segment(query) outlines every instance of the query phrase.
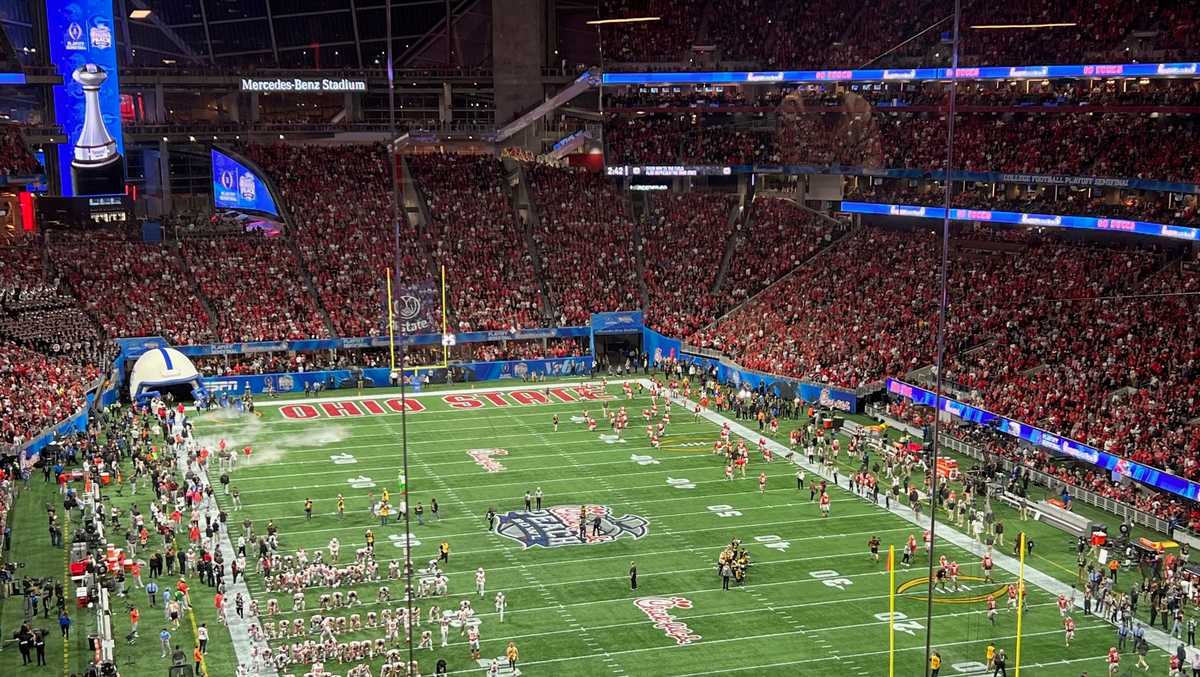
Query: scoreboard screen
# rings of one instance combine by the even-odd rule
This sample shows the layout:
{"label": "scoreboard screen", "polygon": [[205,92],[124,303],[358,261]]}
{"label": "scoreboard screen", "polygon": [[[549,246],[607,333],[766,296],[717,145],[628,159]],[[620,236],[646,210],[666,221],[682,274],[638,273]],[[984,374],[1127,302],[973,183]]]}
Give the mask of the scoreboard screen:
{"label": "scoreboard screen", "polygon": [[212,164],[212,185],[214,206],[219,209],[243,210],[264,213],[277,217],[279,213],[268,186],[256,172],[246,166],[241,162],[213,147],[211,152]]}

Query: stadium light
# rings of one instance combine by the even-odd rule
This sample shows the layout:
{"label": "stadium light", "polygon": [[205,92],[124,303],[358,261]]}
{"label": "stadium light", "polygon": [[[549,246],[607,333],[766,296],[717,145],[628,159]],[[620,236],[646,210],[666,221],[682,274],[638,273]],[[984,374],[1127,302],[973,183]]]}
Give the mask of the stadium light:
{"label": "stadium light", "polygon": [[586,22],[587,25],[605,25],[612,24],[635,23],[657,21],[662,18],[658,16],[647,16],[641,17],[616,18],[591,20]]}
{"label": "stadium light", "polygon": [[1076,27],[1078,24],[1074,22],[1060,22],[1058,23],[1011,24],[995,24],[973,25],[969,27],[973,29],[996,30],[1044,29],[1055,28]]}
{"label": "stadium light", "polygon": [[143,20],[147,19],[151,16],[152,10],[142,8],[144,9],[135,9],[130,12],[129,18],[136,20]]}

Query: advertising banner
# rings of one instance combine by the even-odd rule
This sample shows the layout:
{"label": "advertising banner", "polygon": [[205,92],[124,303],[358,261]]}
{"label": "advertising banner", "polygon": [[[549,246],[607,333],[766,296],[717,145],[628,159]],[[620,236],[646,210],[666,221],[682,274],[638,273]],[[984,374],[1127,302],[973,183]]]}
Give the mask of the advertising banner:
{"label": "advertising banner", "polygon": [[643,332],[643,350],[649,357],[649,361],[652,366],[669,360],[681,358],[682,344],[680,340],[667,337],[649,328],[645,328]]}
{"label": "advertising banner", "polygon": [[[1013,225],[1119,232],[1191,241],[1196,241],[1200,236],[1200,228],[1115,218],[1026,213],[991,210],[952,208],[949,213],[949,220],[997,223]],[[945,218],[946,210],[941,207],[843,201],[840,206],[841,212],[940,220]]]}
{"label": "advertising banner", "polygon": [[[427,334],[438,331],[442,326],[442,311],[438,285],[432,277],[418,282],[395,286],[393,290],[393,329],[397,335]],[[386,323],[383,328],[386,332]]]}
{"label": "advertising banner", "polygon": [[46,16],[49,39],[50,60],[64,79],[64,84],[53,87],[56,122],[61,125],[67,136],[67,142],[59,147],[59,165],[63,196],[124,193],[125,168],[112,0],[46,0]]}
{"label": "advertising banner", "polygon": [[611,334],[635,332],[641,332],[644,325],[644,316],[642,310],[613,312],[595,313],[591,316],[591,325],[593,333],[606,334]]}
{"label": "advertising banner", "polygon": [[1130,478],[1161,490],[1179,495],[1192,500],[1200,499],[1200,484],[1166,472],[1097,449],[1088,445],[1003,416],[944,397],[938,399],[935,393],[924,388],[889,378],[886,382],[886,388],[889,393],[908,399],[919,405],[928,406],[948,413],[958,418],[992,428],[1057,455],[1091,464],[1116,475]]}
{"label": "advertising banner", "polygon": [[[240,394],[248,388],[254,395],[265,392],[268,384],[275,393],[303,392],[307,385],[321,384],[325,389],[356,387],[358,370],[340,370],[206,377],[201,379],[202,384],[211,394]],[[467,363],[453,366],[456,381],[475,381],[505,379],[522,380],[534,375],[559,377],[566,376],[583,376],[591,373],[592,356],[587,355],[575,357],[512,361]],[[361,370],[365,387],[387,387],[391,385],[389,368],[367,368]],[[436,368],[408,370],[408,377],[418,382],[428,375],[433,383],[446,383],[447,368]]]}
{"label": "advertising banner", "polygon": [[731,384],[739,388],[744,386],[752,390],[763,390],[776,394],[785,399],[791,399],[798,396],[803,400],[823,407],[847,413],[857,413],[859,409],[859,400],[855,391],[745,369],[734,363],[724,359],[682,352],[681,361],[697,365],[707,373],[715,367],[718,381]]}

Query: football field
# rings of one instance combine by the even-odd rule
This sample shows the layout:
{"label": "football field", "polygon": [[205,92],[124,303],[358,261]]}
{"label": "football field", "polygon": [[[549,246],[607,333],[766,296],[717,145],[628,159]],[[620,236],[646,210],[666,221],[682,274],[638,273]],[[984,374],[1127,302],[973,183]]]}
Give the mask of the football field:
{"label": "football field", "polygon": [[[234,540],[248,517],[259,534],[273,521],[284,552],[325,550],[334,536],[341,542],[341,563],[351,560],[371,528],[383,582],[355,586],[362,606],[333,610],[334,617],[400,608],[403,581],[387,580],[388,562],[403,559],[405,524],[392,518],[386,526],[368,510],[386,488],[400,504],[402,425],[407,425],[409,509],[422,504],[424,525],[411,515],[413,561],[420,569],[448,543],[448,595],[419,599],[423,630],[432,630],[434,647],[416,652],[424,675],[444,658],[453,674],[486,674],[455,626],[444,649],[427,612],[434,603],[446,611],[470,599],[479,620],[483,666],[515,642],[523,675],[887,675],[890,577],[885,563],[888,544],[899,550],[911,533],[920,541],[922,531],[905,518],[844,489],[831,487],[831,515],[823,518],[807,487],[797,488],[794,464],[780,458],[764,464],[752,441],[747,477],[724,478],[724,461],[711,453],[720,427],[676,404],[660,448],[650,446],[641,412],[651,404],[648,394],[627,401],[619,384],[556,383],[523,389],[478,387],[410,394],[404,423],[397,393],[336,394],[319,400],[259,401],[258,417],[219,411],[198,416],[195,434],[210,447],[220,438],[236,449],[251,445],[254,455],[230,474],[244,508],[229,515]],[[990,675],[983,662],[988,643],[1006,651],[1013,675],[1018,617],[1007,606],[1005,588],[1016,576],[997,567],[994,582],[983,582],[978,557],[939,538],[937,551],[962,565],[961,588],[935,594],[933,645],[943,659],[942,675]],[[1104,620],[1074,612],[1078,635],[1067,648],[1055,595],[1031,584],[1022,624],[1022,675],[1106,674],[1105,655],[1116,634]],[[914,566],[895,571],[895,675],[924,675],[927,557],[921,551]],[[327,587],[307,588],[305,611],[292,613],[292,593],[266,591],[261,577],[251,572],[248,584],[265,624],[300,619],[307,625]],[[744,582],[723,591],[716,558],[732,539],[739,539],[753,560]],[[611,407],[627,407],[631,423],[622,438],[612,434],[600,411],[605,401]],[[382,639],[384,627],[364,628],[338,635],[341,642]],[[995,594],[1001,611],[993,625],[985,614],[987,595]],[[866,543],[875,535],[883,542],[881,562],[871,559]],[[496,591],[506,594],[508,605],[502,623],[493,605]],[[541,489],[543,506],[526,510],[524,497]],[[474,592],[477,568],[487,572],[484,596]],[[1133,674],[1134,654],[1124,654],[1120,674]],[[1155,672],[1166,669],[1162,652],[1149,656]],[[379,585],[390,586],[392,601],[377,602]],[[264,612],[273,596],[283,609],[276,617]],[[581,418],[586,409],[600,424],[591,432]],[[582,539],[578,528],[581,507],[589,515]],[[495,532],[486,524],[489,508],[497,514]],[[341,675],[350,666],[326,663],[326,668]],[[271,640],[276,649],[305,638]],[[637,565],[637,589],[631,589],[630,565]],[[767,473],[766,492],[759,492],[758,473]],[[311,520],[303,512],[306,498],[314,501]],[[339,493],[345,497],[344,517],[335,508]],[[286,671],[303,675],[308,666],[296,664]],[[435,497],[440,507],[436,521],[429,510]],[[229,496],[218,497],[223,508],[232,509]],[[667,410],[660,399],[656,425]],[[786,444],[786,429],[772,439]]]}

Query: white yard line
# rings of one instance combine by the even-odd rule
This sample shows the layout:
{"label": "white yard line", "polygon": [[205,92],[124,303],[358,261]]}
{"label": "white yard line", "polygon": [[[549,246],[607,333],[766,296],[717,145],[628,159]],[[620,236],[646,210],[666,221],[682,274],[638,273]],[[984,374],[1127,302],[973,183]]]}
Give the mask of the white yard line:
{"label": "white yard line", "polygon": [[[1026,563],[1024,567],[1025,579],[1034,585],[1056,596],[1061,595],[1071,598],[1077,596],[1078,591],[1071,586],[1046,574]],[[943,523],[939,523],[938,537],[965,551],[982,558],[986,548],[969,537]],[[760,436],[754,431],[709,410],[700,413],[705,418],[718,425],[728,422],[732,433],[753,442]],[[1174,654],[1174,647],[1178,642],[1162,631],[1147,626],[1145,636],[1150,643],[1169,654]],[[929,522],[915,518],[911,509],[896,504],[891,507],[875,506],[881,510],[885,510],[923,530]],[[1019,561],[998,551],[991,551],[991,555],[996,566],[1015,576],[1019,574],[1020,567]],[[822,469],[805,461],[798,453],[791,462],[820,477],[824,477]],[[773,440],[768,440],[768,446],[778,455],[785,459],[790,450]],[[841,474],[837,483],[842,488],[851,493],[849,486],[849,478]],[[696,404],[684,398],[676,398],[677,402],[690,409]],[[1082,599],[1076,599],[1076,608],[1082,608]],[[643,381],[648,386],[650,381]]]}
{"label": "white yard line", "polygon": [[[787,637],[799,634],[796,630],[781,632],[713,640],[701,640],[705,646]],[[554,664],[590,659],[600,658],[596,655],[583,655],[532,661],[522,661],[522,666]],[[611,656],[641,654],[678,649],[678,645],[670,645],[639,648],[610,652]],[[823,656],[818,658],[812,658],[774,664],[774,666],[795,665],[835,660],[829,657]],[[838,655],[840,659],[885,655],[887,650]],[[742,671],[749,669],[738,667],[691,674],[702,675]],[[938,643],[939,647],[980,643],[979,638],[956,642]],[[1024,637],[1042,636],[1063,633],[1061,629],[1032,633],[1022,633]],[[1107,624],[1079,625],[1076,631],[1084,631],[1107,627]],[[923,645],[909,647],[897,648],[896,652],[909,651],[924,651]],[[464,674],[477,671],[474,669],[453,671],[447,674]],[[994,637],[992,640],[1015,639],[1016,635]],[[839,673],[835,669],[824,673],[835,675]]]}

